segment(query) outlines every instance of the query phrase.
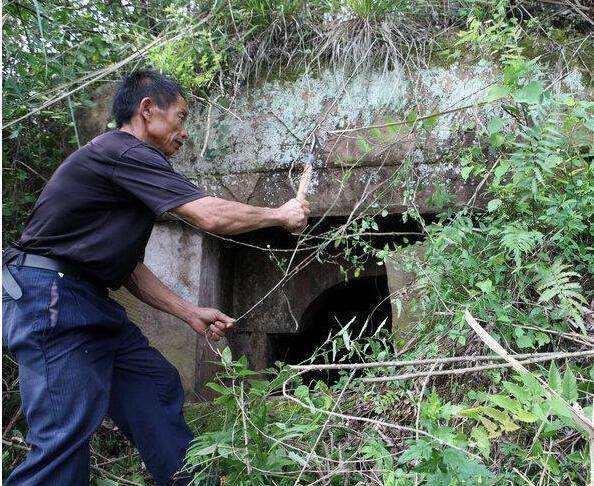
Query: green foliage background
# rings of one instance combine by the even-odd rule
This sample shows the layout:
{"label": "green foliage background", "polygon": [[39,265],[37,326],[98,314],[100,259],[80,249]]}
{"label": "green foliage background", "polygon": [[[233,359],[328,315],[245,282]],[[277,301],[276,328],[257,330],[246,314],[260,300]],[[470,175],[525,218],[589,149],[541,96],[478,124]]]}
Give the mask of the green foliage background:
{"label": "green foliage background", "polygon": [[[343,227],[329,230],[316,250],[318,259],[334,262],[338,252],[347,278],[355,278],[369,259],[388,265],[397,252],[403,266],[416,275],[413,336],[396,335],[384,328],[371,337],[361,337],[347,325],[314,354],[312,360],[375,361],[425,358],[485,354],[489,352],[463,319],[467,310],[509,351],[520,353],[589,351],[593,348],[594,200],[594,103],[552,90],[544,71],[580,52],[578,66],[591,90],[594,47],[582,14],[532,2],[464,0],[458,3],[363,0],[302,2],[297,0],[238,0],[198,3],[169,1],[107,2],[22,0],[4,2],[3,103],[4,126],[57,97],[62,99],[3,130],[3,242],[15,240],[43,184],[63,158],[79,145],[75,113],[80,106],[91,107],[90,88],[67,94],[90,76],[160,37],[172,39],[123,69],[149,64],[175,75],[197,99],[232,93],[263,77],[303,70],[315,55],[323,63],[353,64],[367,51],[370,63],[415,61],[402,56],[395,38],[447,63],[468,55],[497,61],[503,74],[484,100],[502,102],[508,117],[492,117],[478,144],[453,155],[465,180],[483,181],[483,204],[452,208],[446,189],[435,190],[434,203],[443,206],[436,221],[428,222],[414,207],[414,193],[402,218],[415,220],[424,232],[423,250],[393,242],[377,249],[365,234],[377,230],[386,208],[370,207]],[[200,433],[186,460],[204,481],[221,471],[232,485],[294,484],[297,477],[305,484],[420,484],[584,484],[590,476],[588,434],[569,412],[568,403],[592,416],[594,370],[591,357],[534,365],[530,376],[497,368],[461,377],[445,376],[428,381],[404,379],[381,383],[361,381],[398,373],[399,369],[373,368],[355,374],[345,370],[336,384],[308,383],[282,363],[262,376],[249,372],[244,358],[234,362],[227,350],[221,358],[226,371],[210,386],[218,392],[213,421],[198,420]],[[24,436],[26,428],[19,414],[14,363],[4,354],[3,416],[7,441]],[[98,484],[112,484],[120,478],[146,482],[138,458],[129,452],[124,460],[93,469]],[[121,455],[128,447],[103,430],[94,444],[94,452]],[[23,456],[17,446],[3,450],[5,471]],[[407,120],[411,130],[432,130],[431,120],[417,122],[416,115]],[[418,437],[384,424],[401,424],[426,432]],[[535,380],[539,377],[563,398],[552,399]],[[408,173],[393,174],[392,187],[405,184]],[[115,69],[103,81],[118,79],[122,71]],[[278,400],[284,385],[288,399]],[[435,35],[435,29],[448,31],[448,35]]]}

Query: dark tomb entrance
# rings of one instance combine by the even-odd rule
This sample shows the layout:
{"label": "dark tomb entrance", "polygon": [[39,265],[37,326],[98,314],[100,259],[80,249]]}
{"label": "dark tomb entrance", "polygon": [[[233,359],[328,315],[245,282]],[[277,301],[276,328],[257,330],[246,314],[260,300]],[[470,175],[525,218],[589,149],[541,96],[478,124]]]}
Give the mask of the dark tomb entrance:
{"label": "dark tomb entrance", "polygon": [[[386,274],[373,276],[364,276],[338,284],[328,289],[313,300],[304,313],[299,326],[299,333],[270,335],[271,355],[271,364],[278,360],[290,364],[298,364],[308,360],[317,349],[325,343],[330,334],[334,335],[350,322],[348,329],[352,339],[360,335],[369,337],[378,330],[380,325],[389,330],[391,326],[391,308]],[[303,381],[322,380],[330,384],[338,380],[338,373],[331,371],[305,374]],[[344,353],[339,352],[335,358],[337,362]],[[325,348],[331,351],[331,345]]]}
{"label": "dark tomb entrance", "polygon": [[[360,255],[367,263],[358,278],[354,278],[350,262],[342,259],[341,249],[329,246],[321,259],[315,259],[275,291],[268,295],[283,276],[284,267],[279,268],[279,263],[291,259],[294,269],[312,252],[302,248],[292,260],[291,253],[295,248],[296,237],[275,227],[236,237],[243,245],[231,245],[224,264],[233,268],[229,293],[232,297],[231,313],[235,316],[248,315],[228,341],[235,358],[246,355],[253,370],[262,370],[280,361],[290,364],[299,364],[315,357],[316,362],[323,362],[325,357],[316,354],[316,350],[350,321],[349,334],[353,339],[361,333],[363,337],[372,335],[383,322],[386,330],[392,329],[392,309],[385,266],[377,266],[375,260],[365,253]],[[377,218],[378,226],[377,234],[370,233],[361,237],[370,246],[379,250],[388,245],[392,249],[413,243],[421,238],[422,229],[413,220],[403,222],[400,214]],[[313,230],[311,241],[323,240],[327,233],[345,223],[346,217],[334,216],[320,220],[312,219],[310,223]],[[332,384],[337,378],[336,373],[325,373],[317,376],[305,376],[306,380],[320,379]],[[327,360],[336,361],[344,357],[344,353],[333,357],[331,343],[324,348],[329,351]],[[350,280],[345,282],[339,268],[349,268]],[[261,250],[268,247],[279,250],[273,255]],[[399,285],[398,281],[392,282],[395,274],[390,274],[390,285]],[[352,255],[364,249],[353,248]]]}

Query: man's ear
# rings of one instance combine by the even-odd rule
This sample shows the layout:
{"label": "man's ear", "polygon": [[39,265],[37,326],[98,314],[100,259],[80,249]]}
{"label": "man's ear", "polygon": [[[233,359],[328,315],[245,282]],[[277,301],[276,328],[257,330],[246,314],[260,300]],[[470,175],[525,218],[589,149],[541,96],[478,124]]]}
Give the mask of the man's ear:
{"label": "man's ear", "polygon": [[146,97],[141,100],[139,107],[139,113],[140,117],[148,121],[152,118],[155,106],[153,102],[150,97]]}

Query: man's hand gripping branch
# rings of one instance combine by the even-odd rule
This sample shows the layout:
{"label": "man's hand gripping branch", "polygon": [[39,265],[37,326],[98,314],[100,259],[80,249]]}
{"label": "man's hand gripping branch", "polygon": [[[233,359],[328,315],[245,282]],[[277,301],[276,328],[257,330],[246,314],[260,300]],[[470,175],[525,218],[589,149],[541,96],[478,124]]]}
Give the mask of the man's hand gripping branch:
{"label": "man's hand gripping branch", "polygon": [[176,294],[160,281],[146,265],[140,262],[124,285],[133,295],[146,304],[175,316],[185,321],[193,330],[217,342],[228,331],[233,328],[234,320],[219,310],[211,308],[199,307],[187,301]]}

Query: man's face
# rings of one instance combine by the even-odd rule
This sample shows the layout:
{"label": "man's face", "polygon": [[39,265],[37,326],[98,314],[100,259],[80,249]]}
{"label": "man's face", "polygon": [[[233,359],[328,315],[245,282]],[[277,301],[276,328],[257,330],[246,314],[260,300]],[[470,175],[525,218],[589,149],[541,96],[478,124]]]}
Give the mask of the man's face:
{"label": "man's face", "polygon": [[161,108],[153,103],[151,107],[151,116],[147,118],[145,116],[148,142],[152,145],[160,150],[168,157],[172,156],[180,149],[184,142],[189,137],[183,126],[188,114],[186,102],[183,98],[178,96],[175,102],[165,109]]}

